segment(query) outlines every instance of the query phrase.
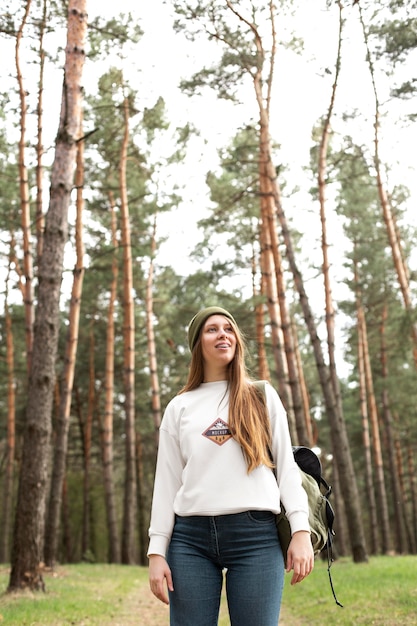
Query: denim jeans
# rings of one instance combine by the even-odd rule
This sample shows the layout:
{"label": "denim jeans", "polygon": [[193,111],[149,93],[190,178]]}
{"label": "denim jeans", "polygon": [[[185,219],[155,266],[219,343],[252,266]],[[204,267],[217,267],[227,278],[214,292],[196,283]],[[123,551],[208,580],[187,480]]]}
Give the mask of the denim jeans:
{"label": "denim jeans", "polygon": [[277,626],[279,617],[284,577],[284,562],[275,524],[275,515],[268,511],[250,511],[242,513],[210,517],[200,516],[176,517],[173,533],[167,556],[167,560],[172,571],[174,591],[170,593],[170,626],[217,626],[224,571],[225,569],[226,593],[231,626]]}

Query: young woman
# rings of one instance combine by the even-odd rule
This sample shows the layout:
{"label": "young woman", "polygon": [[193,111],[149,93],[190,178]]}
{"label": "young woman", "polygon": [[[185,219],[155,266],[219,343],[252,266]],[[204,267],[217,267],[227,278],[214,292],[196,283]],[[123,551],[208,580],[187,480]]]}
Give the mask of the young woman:
{"label": "young woman", "polygon": [[[150,526],[149,561],[150,587],[155,596],[170,606],[170,626],[217,626],[224,575],[231,626],[277,626],[284,578],[284,562],[275,524],[275,517],[283,502],[291,527],[292,537],[287,556],[287,571],[293,570],[292,585],[301,581],[312,571],[314,559],[309,530],[307,497],[302,487],[299,470],[294,460],[285,411],[277,394],[270,385],[266,385],[266,405],[249,378],[245,364],[244,341],[233,316],[221,307],[209,307],[197,313],[190,323],[188,331],[189,346],[192,354],[188,380],[184,388],[167,406],[160,429],[160,438]],[[276,470],[274,474],[269,452],[270,450]]]}

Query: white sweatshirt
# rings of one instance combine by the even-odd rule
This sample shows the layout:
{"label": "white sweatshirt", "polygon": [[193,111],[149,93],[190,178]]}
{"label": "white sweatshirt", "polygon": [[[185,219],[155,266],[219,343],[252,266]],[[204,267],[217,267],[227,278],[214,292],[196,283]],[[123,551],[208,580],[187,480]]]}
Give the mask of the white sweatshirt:
{"label": "white sweatshirt", "polygon": [[249,510],[268,510],[279,514],[281,500],[285,507],[292,531],[309,530],[307,496],[301,484],[301,477],[293,455],[285,410],[277,393],[270,385],[266,384],[266,394],[272,429],[272,453],[277,470],[278,482],[271,468],[262,465],[249,473],[240,445],[231,437],[228,427],[228,393],[226,381],[201,384],[197,389],[176,396],[167,405],[161,425],[149,535],[150,539],[148,554],[157,554],[165,556],[173,530],[175,514],[182,516],[198,515],[211,516],[237,513]]}

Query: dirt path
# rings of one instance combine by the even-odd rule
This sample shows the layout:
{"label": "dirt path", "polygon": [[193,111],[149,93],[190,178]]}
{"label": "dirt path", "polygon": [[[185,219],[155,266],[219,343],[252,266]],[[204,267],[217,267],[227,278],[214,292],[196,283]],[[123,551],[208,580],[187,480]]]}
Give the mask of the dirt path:
{"label": "dirt path", "polygon": [[[126,597],[124,603],[120,608],[120,612],[108,622],[104,622],[102,626],[169,626],[169,609],[154,597],[148,588],[140,587],[139,589]],[[290,622],[285,619],[285,610],[282,608],[279,626],[289,626]],[[290,626],[299,626],[292,621]]]}
{"label": "dirt path", "polygon": [[154,597],[149,589],[142,586],[124,598],[124,603],[120,605],[117,615],[113,615],[110,621],[102,623],[102,626],[168,626],[169,622],[169,609]]}

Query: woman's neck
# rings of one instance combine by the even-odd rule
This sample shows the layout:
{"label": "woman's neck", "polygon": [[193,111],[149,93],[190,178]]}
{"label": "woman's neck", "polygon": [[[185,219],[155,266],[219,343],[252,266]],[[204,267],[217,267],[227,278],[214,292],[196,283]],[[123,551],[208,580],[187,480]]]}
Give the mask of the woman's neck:
{"label": "woman's neck", "polygon": [[204,370],[204,383],[215,382],[226,381],[228,380],[227,369],[225,368],[212,368],[206,367]]}

